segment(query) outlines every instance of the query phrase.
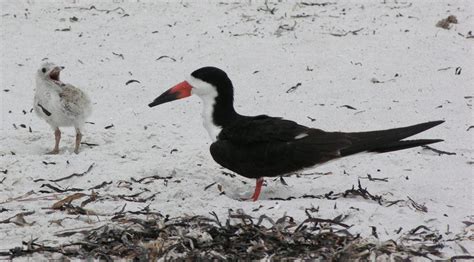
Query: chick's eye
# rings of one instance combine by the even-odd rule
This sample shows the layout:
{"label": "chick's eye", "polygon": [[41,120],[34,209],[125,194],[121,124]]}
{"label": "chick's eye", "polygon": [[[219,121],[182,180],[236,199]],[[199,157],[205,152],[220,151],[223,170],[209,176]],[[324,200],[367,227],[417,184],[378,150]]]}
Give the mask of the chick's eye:
{"label": "chick's eye", "polygon": [[45,73],[46,73],[46,68],[42,68],[42,72]]}

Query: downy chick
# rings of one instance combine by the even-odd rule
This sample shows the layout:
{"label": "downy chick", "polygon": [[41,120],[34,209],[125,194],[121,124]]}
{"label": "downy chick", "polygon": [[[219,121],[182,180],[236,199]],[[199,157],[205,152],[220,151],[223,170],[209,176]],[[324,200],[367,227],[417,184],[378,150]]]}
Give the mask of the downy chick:
{"label": "downy chick", "polygon": [[46,62],[38,69],[36,76],[36,89],[34,99],[34,109],[37,115],[48,123],[54,131],[55,137],[55,145],[53,150],[48,154],[58,154],[61,135],[60,127],[74,126],[76,131],[75,147],[74,152],[78,154],[82,136],[82,131],[86,118],[91,114],[91,107],[90,100],[84,92],[70,84],[63,83],[60,79],[60,73],[65,67],[55,65],[54,63]]}

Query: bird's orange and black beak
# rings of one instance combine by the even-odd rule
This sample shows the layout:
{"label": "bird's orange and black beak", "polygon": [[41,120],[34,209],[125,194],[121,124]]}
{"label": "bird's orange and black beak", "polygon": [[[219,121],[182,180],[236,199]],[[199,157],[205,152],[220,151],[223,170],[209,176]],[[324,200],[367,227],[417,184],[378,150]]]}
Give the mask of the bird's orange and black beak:
{"label": "bird's orange and black beak", "polygon": [[152,107],[165,103],[190,96],[192,87],[187,81],[184,81],[174,86],[166,91],[154,100],[153,102],[149,104],[149,107]]}

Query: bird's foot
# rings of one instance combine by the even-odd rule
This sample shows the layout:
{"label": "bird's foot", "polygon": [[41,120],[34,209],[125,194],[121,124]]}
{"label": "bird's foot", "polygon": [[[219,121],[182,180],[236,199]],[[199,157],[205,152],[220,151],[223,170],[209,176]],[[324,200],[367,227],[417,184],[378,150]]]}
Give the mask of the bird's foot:
{"label": "bird's foot", "polygon": [[45,154],[51,155],[54,155],[59,154],[59,149],[53,149],[53,150]]}
{"label": "bird's foot", "polygon": [[243,201],[254,202],[258,200],[258,198],[256,199],[253,197],[245,198],[247,197],[242,197],[241,196],[240,201]]}
{"label": "bird's foot", "polygon": [[74,152],[75,154],[79,154],[79,149],[75,149]]}
{"label": "bird's foot", "polygon": [[258,194],[255,194],[255,193],[250,197],[240,197],[240,201],[244,201],[255,202],[259,199],[259,191]]}
{"label": "bird's foot", "polygon": [[240,201],[251,201],[252,199],[253,198],[244,197],[240,197]]}

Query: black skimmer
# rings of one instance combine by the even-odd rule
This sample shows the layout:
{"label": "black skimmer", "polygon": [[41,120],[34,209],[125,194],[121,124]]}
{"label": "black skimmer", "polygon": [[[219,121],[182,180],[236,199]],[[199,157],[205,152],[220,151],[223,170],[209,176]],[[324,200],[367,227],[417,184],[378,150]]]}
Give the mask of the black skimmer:
{"label": "black skimmer", "polygon": [[151,107],[195,94],[202,98],[204,109],[203,113],[204,125],[213,141],[210,147],[210,151],[214,160],[221,165],[244,177],[256,179],[256,187],[252,199],[256,202],[260,193],[264,177],[276,177],[318,165],[331,160],[340,158],[362,152],[370,152],[381,153],[395,151],[444,141],[440,139],[428,139],[402,140],[445,122],[443,121],[433,121],[405,127],[384,130],[364,132],[329,132],[300,125],[293,121],[265,115],[251,116],[244,116],[237,113],[233,105],[233,85],[225,72],[215,67],[203,67],[193,72],[186,81],[179,83],[162,94],[148,105]]}
{"label": "black skimmer", "polygon": [[81,131],[86,119],[91,113],[91,107],[89,98],[84,92],[70,84],[63,83],[60,79],[60,73],[64,68],[49,62],[43,64],[37,72],[36,79],[36,88],[33,107],[38,116],[43,119],[53,128],[55,136],[55,145],[53,150],[49,154],[59,154],[59,145],[61,134],[59,127],[74,126],[76,130],[76,136],[74,153],[78,154],[82,135]]}

